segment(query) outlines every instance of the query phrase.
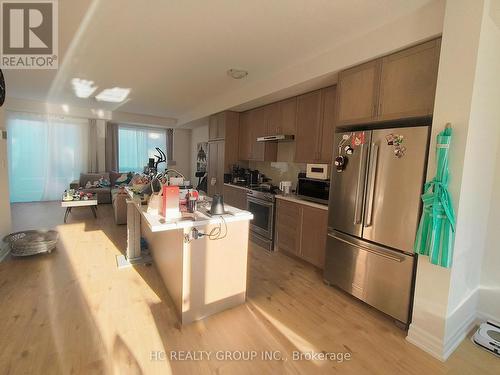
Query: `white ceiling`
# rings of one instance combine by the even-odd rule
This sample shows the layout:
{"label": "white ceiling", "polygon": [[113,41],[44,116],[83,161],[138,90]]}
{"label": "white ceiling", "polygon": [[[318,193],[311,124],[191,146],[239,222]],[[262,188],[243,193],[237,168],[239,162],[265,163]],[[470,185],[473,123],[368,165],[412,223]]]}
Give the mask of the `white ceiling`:
{"label": "white ceiling", "polygon": [[[59,52],[62,57],[57,71],[42,71],[10,70],[4,71],[7,86],[8,96],[92,108],[98,106],[103,109],[156,116],[187,119],[193,108],[202,106],[213,98],[253,85],[285,69],[317,56],[335,46],[365,34],[416,10],[426,5],[432,0],[259,0],[244,1],[224,0],[173,1],[159,0],[59,0]],[[104,105],[92,99],[79,99],[73,93],[70,81],[74,78],[92,80],[101,89],[118,86],[131,89],[129,100],[121,105]],[[335,80],[335,74],[330,74],[291,89],[295,93]],[[241,68],[249,71],[248,77],[242,80],[231,79],[225,73],[230,68]],[[241,109],[283,96],[279,93],[260,99],[255,93],[249,104],[238,107]],[[282,81],[281,88],[288,87]]]}

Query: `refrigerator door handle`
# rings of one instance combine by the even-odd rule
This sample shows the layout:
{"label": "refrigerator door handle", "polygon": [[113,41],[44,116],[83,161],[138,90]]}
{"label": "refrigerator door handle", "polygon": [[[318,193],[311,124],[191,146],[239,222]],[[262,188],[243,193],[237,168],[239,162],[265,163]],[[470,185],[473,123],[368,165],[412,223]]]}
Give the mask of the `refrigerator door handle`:
{"label": "refrigerator door handle", "polygon": [[337,236],[329,231],[328,232],[328,236],[329,236],[337,240],[352,246],[354,246],[368,252],[378,256],[380,256],[389,260],[401,263],[404,259],[400,257],[391,255],[368,247],[357,244],[351,243],[351,242]]}
{"label": "refrigerator door handle", "polygon": [[378,157],[378,147],[379,147],[376,143],[372,143],[371,150],[370,160],[369,177],[369,182],[368,180],[369,185],[366,209],[367,214],[366,217],[365,227],[369,227],[372,225],[373,207],[374,199],[375,181],[377,169]]}
{"label": "refrigerator door handle", "polygon": [[361,154],[359,162],[359,168],[357,182],[356,187],[355,204],[354,221],[354,225],[361,224],[362,220],[361,213],[361,207],[360,209],[363,193],[362,189],[364,184],[362,184],[363,180],[363,174],[365,170],[365,162],[364,153],[365,151],[364,144],[361,144]]}

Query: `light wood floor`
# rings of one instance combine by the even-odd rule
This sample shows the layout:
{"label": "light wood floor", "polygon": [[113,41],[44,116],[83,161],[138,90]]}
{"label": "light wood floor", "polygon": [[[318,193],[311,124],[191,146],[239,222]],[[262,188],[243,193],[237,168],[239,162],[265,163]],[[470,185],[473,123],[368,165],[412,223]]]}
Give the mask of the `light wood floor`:
{"label": "light wood floor", "polygon": [[[114,259],[125,245],[125,227],[114,224],[110,205],[99,206],[97,221],[88,208],[74,209],[66,225],[62,224],[64,210],[56,203],[35,204],[17,204],[13,206],[14,230],[33,228],[56,227],[60,234],[58,249],[51,254],[24,259],[8,259],[0,264],[0,367],[2,374],[193,374],[206,373],[229,374],[312,374],[326,373],[357,374],[500,374],[500,360],[474,346],[469,340],[465,340],[446,363],[441,363],[404,340],[405,334],[383,315],[337,290],[323,285],[320,273],[311,267],[278,253],[271,254],[252,244],[250,254],[248,302],[244,305],[183,327],[179,325],[170,300],[153,266],[118,270]],[[215,359],[216,351],[278,351],[288,360],[266,361],[220,361]],[[212,360],[197,361],[151,360],[151,351],[179,351],[212,351]],[[292,351],[349,352],[353,358],[342,363],[325,361],[292,361]]]}

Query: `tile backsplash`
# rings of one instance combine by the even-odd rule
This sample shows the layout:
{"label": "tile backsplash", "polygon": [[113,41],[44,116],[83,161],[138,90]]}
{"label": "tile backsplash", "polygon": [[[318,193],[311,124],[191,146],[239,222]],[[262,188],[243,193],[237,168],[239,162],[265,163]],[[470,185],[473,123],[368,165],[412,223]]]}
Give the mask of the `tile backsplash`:
{"label": "tile backsplash", "polygon": [[269,162],[249,161],[249,169],[256,169],[263,173],[268,177],[272,179],[271,183],[278,186],[280,181],[292,181],[292,189],[295,190],[297,182],[297,176],[299,172],[305,172],[306,168],[306,164],[302,163],[296,163],[292,162],[294,158],[294,142],[284,142],[278,144],[277,162]]}

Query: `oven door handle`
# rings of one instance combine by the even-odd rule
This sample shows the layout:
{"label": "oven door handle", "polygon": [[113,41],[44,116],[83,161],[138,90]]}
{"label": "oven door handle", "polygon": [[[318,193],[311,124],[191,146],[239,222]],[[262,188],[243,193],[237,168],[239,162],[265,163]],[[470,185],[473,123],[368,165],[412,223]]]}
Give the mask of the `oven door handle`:
{"label": "oven door handle", "polygon": [[270,207],[272,208],[274,205],[274,204],[275,203],[266,201],[259,199],[257,199],[253,197],[249,196],[247,196],[247,209],[248,207],[248,202],[252,202],[263,206]]}

